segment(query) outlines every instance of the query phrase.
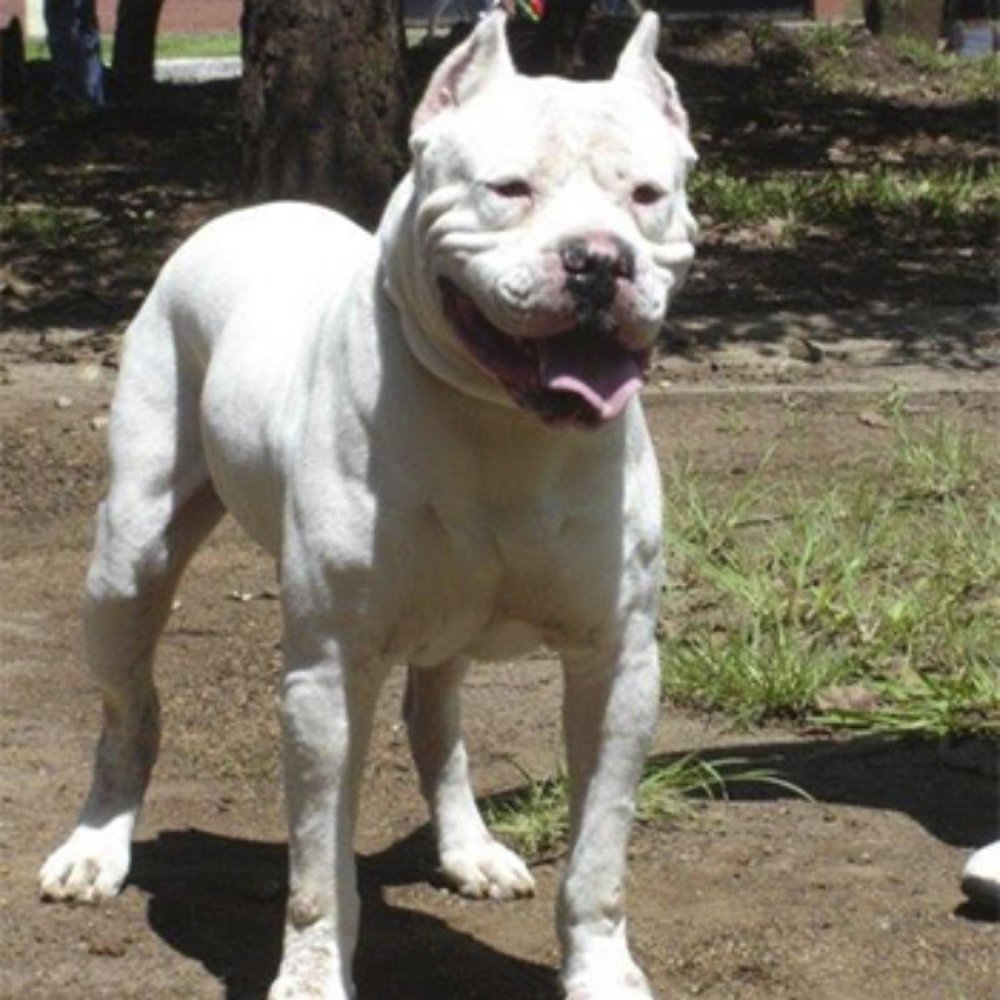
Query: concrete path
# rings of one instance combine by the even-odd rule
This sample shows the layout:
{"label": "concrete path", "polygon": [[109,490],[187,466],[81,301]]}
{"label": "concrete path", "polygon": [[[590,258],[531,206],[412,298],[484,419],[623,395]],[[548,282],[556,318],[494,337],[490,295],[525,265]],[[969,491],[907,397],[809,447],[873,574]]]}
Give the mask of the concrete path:
{"label": "concrete path", "polygon": [[242,73],[242,60],[240,56],[209,58],[180,58],[157,60],[155,67],[155,77],[158,82],[193,84],[240,77]]}

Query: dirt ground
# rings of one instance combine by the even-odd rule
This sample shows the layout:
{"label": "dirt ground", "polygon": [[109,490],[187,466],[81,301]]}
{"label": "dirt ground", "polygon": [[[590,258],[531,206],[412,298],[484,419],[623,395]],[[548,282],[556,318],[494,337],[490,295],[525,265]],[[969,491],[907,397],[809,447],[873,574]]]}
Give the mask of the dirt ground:
{"label": "dirt ground", "polygon": [[[86,785],[98,713],[96,695],[80,661],[78,611],[92,512],[102,481],[101,424],[114,375],[85,361],[73,365],[16,364],[0,394],[4,444],[2,667],[0,818],[0,995],[14,998],[262,996],[277,961],[285,870],[274,698],[278,620],[271,565],[228,526],[206,547],[187,577],[159,657],[166,732],[161,760],[139,833],[132,878],[121,899],[95,910],[43,905],[36,899],[35,872],[45,853],[67,831]],[[737,790],[732,801],[702,804],[688,820],[639,827],[632,846],[630,902],[634,945],[661,997],[847,998],[919,996],[985,998],[997,995],[997,927],[962,902],[956,879],[967,850],[996,832],[997,790],[984,765],[989,748],[851,740],[774,729],[730,732],[719,722],[666,711],[656,751],[759,758],[816,797],[808,803],[765,788]],[[467,903],[441,889],[399,719],[399,676],[386,691],[373,744],[358,842],[365,909],[357,974],[362,998],[555,998],[552,904],[561,859],[537,866],[538,897],[510,904]],[[887,432],[868,419],[880,395],[840,371],[818,387],[753,380],[737,391],[680,386],[649,393],[648,413],[665,458],[682,448],[705,468],[736,475],[768,443],[778,443],[777,464],[850,462],[885,445]],[[485,796],[522,786],[524,773],[546,776],[557,768],[559,679],[554,664],[542,660],[478,668],[468,686],[467,730],[478,791]],[[904,381],[917,386],[925,375],[936,388],[914,395],[914,404],[985,430],[1000,418],[1000,395],[993,377],[948,374],[912,365]],[[747,430],[733,433],[734,412]]]}
{"label": "dirt ground", "polygon": [[[24,999],[262,997],[277,966],[286,870],[274,699],[279,625],[272,566],[227,523],[199,555],[183,585],[158,658],[166,738],[138,835],[131,878],[121,898],[95,909],[40,904],[34,876],[46,853],[67,833],[86,787],[99,706],[80,656],[79,604],[93,515],[104,477],[103,431],[115,374],[116,334],[147,279],[134,258],[157,255],[226,200],[225,165],[232,152],[225,89],[207,89],[195,108],[165,104],[159,119],[122,108],[97,145],[77,125],[38,117],[8,136],[8,196],[15,203],[82,198],[99,213],[65,246],[14,245],[6,256],[5,320],[0,349],[0,754],[0,996]],[[832,1000],[1000,997],[1000,941],[995,920],[963,902],[957,876],[970,849],[998,835],[996,748],[972,741],[946,745],[843,738],[799,729],[731,730],[723,719],[692,717],[667,705],[655,748],[664,757],[689,753],[759,760],[813,795],[811,803],[767,786],[734,787],[728,801],[699,803],[685,820],[639,826],[632,841],[629,889],[631,941],[659,997]],[[664,464],[683,453],[711,476],[739,477],[773,445],[772,474],[852,466],[885,452],[892,436],[878,406],[894,386],[906,388],[917,420],[944,416],[985,435],[1000,425],[1000,352],[988,276],[944,241],[910,235],[891,252],[873,237],[835,251],[817,241],[795,256],[711,231],[687,304],[679,313],[646,396],[647,413]],[[537,897],[512,903],[465,902],[441,888],[399,718],[401,679],[397,674],[385,691],[372,744],[358,837],[363,914],[357,973],[360,1000],[554,1000],[558,995],[552,911],[561,857],[536,865]],[[498,795],[559,768],[559,678],[555,663],[541,658],[477,668],[466,689],[466,730],[478,794]],[[938,128],[955,144],[974,144],[983,111],[942,107]],[[733,56],[731,47],[718,58],[686,56],[704,80]],[[891,105],[873,105],[872,115],[891,119]],[[170,158],[158,146],[175,135]],[[746,143],[767,143],[756,128]]]}

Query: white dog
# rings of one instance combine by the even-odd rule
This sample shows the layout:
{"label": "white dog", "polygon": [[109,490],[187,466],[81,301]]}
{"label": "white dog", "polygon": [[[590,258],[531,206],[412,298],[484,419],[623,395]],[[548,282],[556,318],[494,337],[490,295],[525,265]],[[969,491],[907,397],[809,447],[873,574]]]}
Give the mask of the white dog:
{"label": "white dog", "polygon": [[128,872],[132,832],[158,747],[158,709],[150,662],[182,568],[227,509],[279,563],[285,628],[281,697],[290,851],[290,887],[282,963],[271,997],[350,998],[359,913],[352,844],[359,780],[377,694],[391,664],[407,663],[406,720],[421,784],[434,822],[443,873],[467,896],[509,897],[532,893],[532,878],[523,862],[491,837],[475,808],[459,726],[458,689],[468,658],[508,658],[543,643],[562,654],[565,676],[565,733],[572,792],[572,840],[557,910],[565,989],[574,1000],[639,1000],[652,994],[627,945],[624,910],[625,855],[636,784],[657,715],[659,672],[654,629],[661,584],[660,479],[637,396],[663,316],[692,259],[694,225],[685,200],[685,177],[694,157],[674,83],[655,61],[658,19],[644,16],[607,83],[522,78],[512,67],[500,14],[489,17],[438,69],[414,116],[412,172],[395,192],[375,239],[332,211],[282,203],[233,213],[204,227],[169,260],[127,335],[110,430],[111,477],[87,582],[86,639],[89,661],[104,695],[104,721],[92,786],[75,831],[41,868],[42,893],[51,898],[94,902],[118,893]]}

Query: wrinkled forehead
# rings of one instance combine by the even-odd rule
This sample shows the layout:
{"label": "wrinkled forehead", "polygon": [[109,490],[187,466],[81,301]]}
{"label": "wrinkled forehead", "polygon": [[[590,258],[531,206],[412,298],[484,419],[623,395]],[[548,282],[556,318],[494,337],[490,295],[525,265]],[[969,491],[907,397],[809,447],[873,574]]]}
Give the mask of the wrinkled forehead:
{"label": "wrinkled forehead", "polygon": [[553,183],[563,182],[578,172],[609,170],[672,177],[680,168],[687,140],[639,90],[616,81],[578,83],[549,77],[541,80],[516,77],[488,90],[431,126],[437,129],[427,140],[446,155],[433,158],[450,168],[447,173],[473,179],[481,174],[542,173]]}

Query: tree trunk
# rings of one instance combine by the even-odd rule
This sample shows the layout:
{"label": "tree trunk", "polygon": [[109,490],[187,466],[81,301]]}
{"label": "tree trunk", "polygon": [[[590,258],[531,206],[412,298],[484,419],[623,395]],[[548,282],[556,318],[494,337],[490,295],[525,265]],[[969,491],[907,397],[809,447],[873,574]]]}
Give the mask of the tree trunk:
{"label": "tree trunk", "polygon": [[243,27],[244,72],[241,93],[242,135],[242,175],[244,195],[251,202],[288,198],[313,201],[334,207],[366,225],[374,225],[402,168],[406,101],[397,0],[246,0]]}
{"label": "tree trunk", "polygon": [[113,79],[116,87],[126,90],[151,83],[154,77],[155,37],[163,0],[118,0],[112,62]]}
{"label": "tree trunk", "polygon": [[867,23],[874,32],[892,38],[907,37],[919,39],[933,46],[941,36],[944,17],[945,0],[866,0],[865,13]]}

